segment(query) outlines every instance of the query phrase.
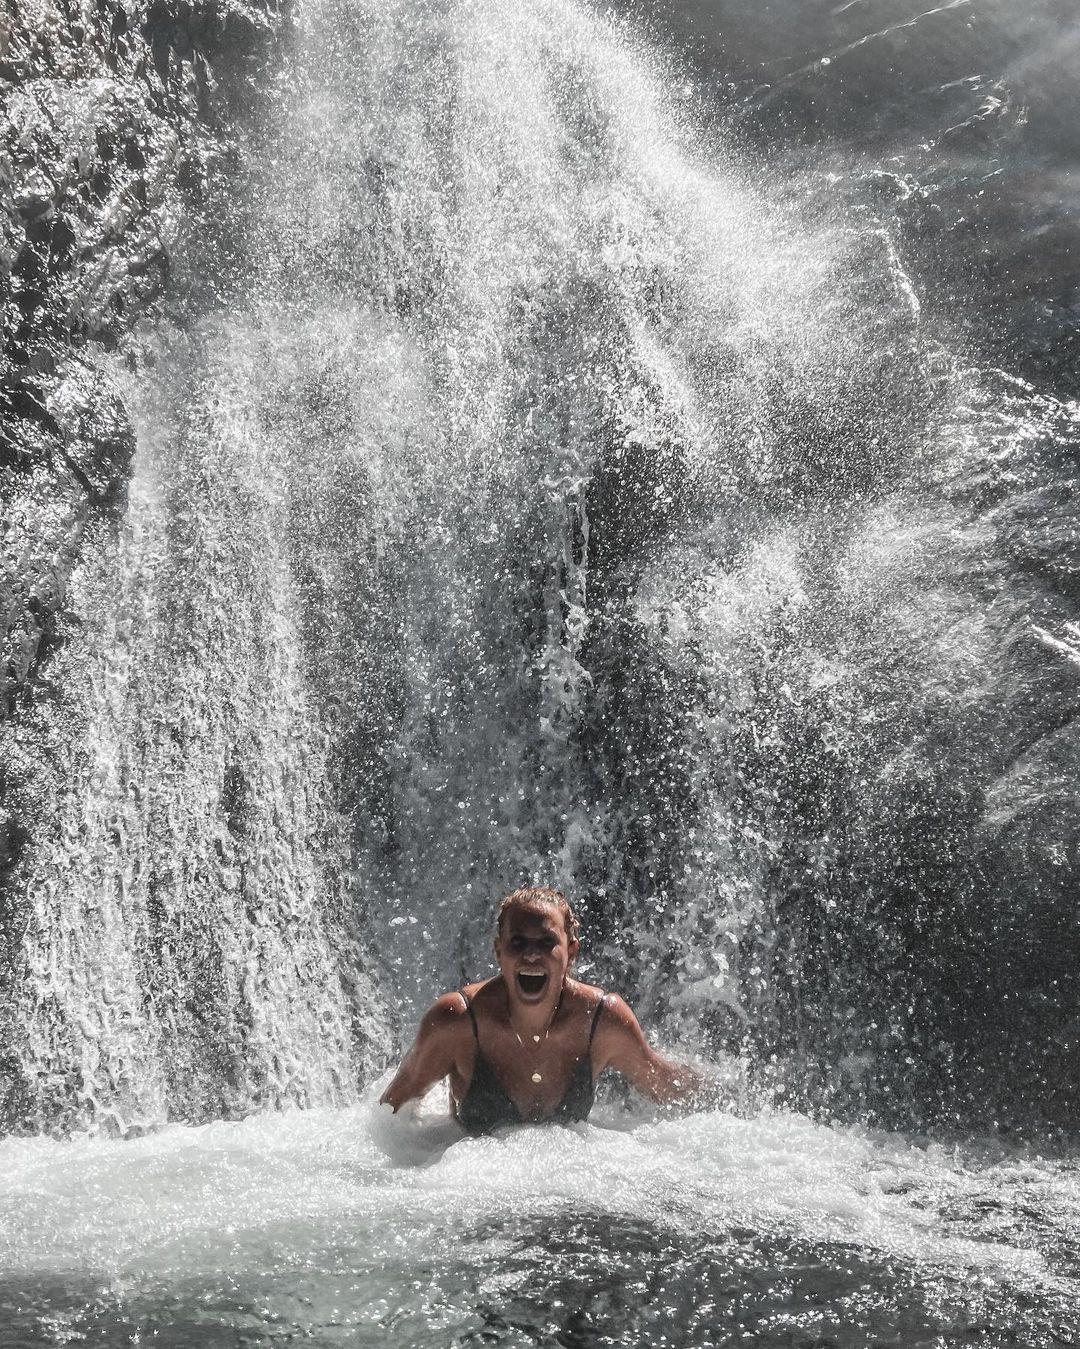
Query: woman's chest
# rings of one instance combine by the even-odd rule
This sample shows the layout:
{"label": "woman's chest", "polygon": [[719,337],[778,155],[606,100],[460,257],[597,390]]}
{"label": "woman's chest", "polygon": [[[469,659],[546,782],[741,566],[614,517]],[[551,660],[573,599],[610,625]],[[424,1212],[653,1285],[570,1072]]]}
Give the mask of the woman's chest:
{"label": "woman's chest", "polygon": [[455,1085],[455,1097],[460,1104],[468,1092],[496,1096],[501,1093],[514,1107],[523,1120],[543,1119],[557,1113],[566,1102],[592,1087],[591,1068],[584,1047],[550,1037],[532,1046],[492,1036],[473,1047],[471,1061],[461,1065]]}

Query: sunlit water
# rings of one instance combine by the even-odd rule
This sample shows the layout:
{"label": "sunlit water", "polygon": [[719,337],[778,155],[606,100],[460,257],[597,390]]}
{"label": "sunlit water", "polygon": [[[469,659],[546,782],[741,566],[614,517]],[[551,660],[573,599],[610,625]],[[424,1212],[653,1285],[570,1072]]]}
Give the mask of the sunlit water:
{"label": "sunlit water", "polygon": [[[1064,864],[1075,830],[1075,641],[1066,557],[1077,533],[1060,486],[1074,455],[1080,408],[954,351],[932,324],[887,209],[844,209],[828,175],[779,183],[697,132],[687,90],[631,30],[569,0],[310,0],[241,204],[222,231],[248,242],[237,276],[152,341],[125,382],[140,441],[123,529],[75,575],[69,602],[86,621],[51,669],[77,705],[68,724],[19,723],[18,736],[55,749],[56,781],[19,877],[18,1128],[75,1135],[0,1142],[0,1345],[452,1345],[1047,1346],[1080,1342],[1080,1170],[1074,1160],[824,1126],[792,1113],[651,1119],[600,1113],[592,1125],[455,1141],[445,1121],[387,1123],[360,1092],[422,1002],[480,966],[495,895],[528,877],[562,882],[582,901],[589,975],[628,994],[650,1027],[707,1055],[734,1049],[755,1065],[758,1092],[910,1118],[951,1100],[955,1073],[988,1120],[1003,1097],[1020,1121],[1070,1123],[1062,1081],[1076,1070],[1066,941],[1047,916],[1076,910]],[[894,165],[862,185],[901,204],[921,193]]]}
{"label": "sunlit water", "polygon": [[596,1345],[914,1346],[1080,1344],[1080,1165],[975,1146],[955,1150],[921,1140],[815,1125],[802,1116],[774,1113],[744,1119],[721,1113],[652,1121],[603,1112],[595,1125],[520,1129],[486,1139],[460,1139],[450,1122],[433,1116],[392,1126],[365,1104],[348,1110],[299,1112],[189,1128],[175,1126],[127,1143],[11,1139],[0,1145],[0,1341],[7,1348],[58,1343],[192,1345]]}

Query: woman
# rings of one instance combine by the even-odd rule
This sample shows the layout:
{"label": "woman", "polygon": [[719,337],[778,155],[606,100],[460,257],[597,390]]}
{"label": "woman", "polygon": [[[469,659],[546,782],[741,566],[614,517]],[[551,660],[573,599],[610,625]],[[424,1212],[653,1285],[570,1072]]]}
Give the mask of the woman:
{"label": "woman", "polygon": [[623,1074],[639,1092],[658,1103],[690,1099],[704,1084],[695,1072],[666,1059],[650,1048],[630,1007],[619,997],[568,977],[578,950],[578,922],[563,894],[546,886],[513,891],[500,905],[494,948],[500,971],[496,977],[441,996],[424,1015],[415,1042],[381,1100],[395,1110],[426,1093],[437,1082],[449,1076],[453,1113],[470,1134],[482,1134],[505,1125],[549,1121],[584,1121],[593,1105],[595,1079],[608,1066]]}

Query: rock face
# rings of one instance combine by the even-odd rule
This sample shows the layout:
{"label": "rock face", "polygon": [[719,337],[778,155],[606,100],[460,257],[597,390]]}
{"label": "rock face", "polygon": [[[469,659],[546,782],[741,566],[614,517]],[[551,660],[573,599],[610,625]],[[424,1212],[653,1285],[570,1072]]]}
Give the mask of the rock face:
{"label": "rock face", "polygon": [[95,351],[122,343],[133,324],[163,292],[173,244],[229,149],[219,132],[244,96],[253,69],[266,55],[282,20],[276,3],[176,4],[110,0],[77,8],[33,0],[17,7],[0,36],[4,107],[0,172],[4,209],[0,258],[3,281],[0,381],[0,485],[5,515],[3,710],[9,716],[43,678],[43,666],[63,603],[65,580],[89,518],[107,511],[122,487],[133,443],[118,396],[95,364]]}
{"label": "rock face", "polygon": [[[135,439],[123,403],[100,357],[105,350],[122,351],[134,327],[166,292],[172,254],[213,195],[214,182],[228,169],[232,152],[225,130],[242,119],[285,21],[279,0],[152,0],[14,0],[0,20],[0,301],[0,519],[3,538],[0,603],[3,620],[1,723],[32,714],[53,697],[48,667],[76,618],[65,613],[66,586],[88,538],[110,531],[123,499]],[[0,762],[0,897],[25,839],[30,784],[41,768],[5,751]],[[7,943],[13,905],[0,898],[0,927]]]}

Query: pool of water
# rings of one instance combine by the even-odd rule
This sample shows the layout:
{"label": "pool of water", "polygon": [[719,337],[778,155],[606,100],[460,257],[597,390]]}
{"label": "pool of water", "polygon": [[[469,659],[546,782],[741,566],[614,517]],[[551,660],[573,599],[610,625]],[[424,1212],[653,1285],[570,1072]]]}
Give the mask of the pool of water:
{"label": "pool of water", "polygon": [[520,1130],[481,1140],[458,1138],[453,1126],[433,1115],[390,1122],[368,1104],[350,1110],[286,1114],[163,1131],[130,1141],[10,1139],[0,1142],[0,1347],[59,1344],[198,1346],[262,1345],[897,1346],[1080,1344],[1080,1162],[981,1145],[958,1149],[927,1141],[819,1125],[795,1114],[768,1113],[745,1119],[718,1112],[665,1120],[604,1113],[595,1125]]}

